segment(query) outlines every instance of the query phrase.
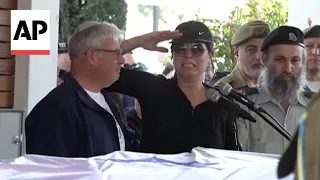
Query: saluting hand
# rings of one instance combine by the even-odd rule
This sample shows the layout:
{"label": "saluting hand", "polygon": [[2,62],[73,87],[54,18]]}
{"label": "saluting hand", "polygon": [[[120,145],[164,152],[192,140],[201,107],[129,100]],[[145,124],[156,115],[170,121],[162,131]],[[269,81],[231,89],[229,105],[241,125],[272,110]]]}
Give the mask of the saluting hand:
{"label": "saluting hand", "polygon": [[159,31],[153,32],[139,36],[126,40],[121,43],[121,47],[123,54],[125,54],[135,49],[136,48],[141,47],[147,50],[154,51],[164,52],[168,52],[168,48],[158,46],[158,43],[168,40],[174,39],[178,38],[182,36],[182,33],[179,33],[179,31],[171,31],[167,30],[169,31]]}
{"label": "saluting hand", "polygon": [[179,33],[179,31],[155,31],[157,32],[153,32],[140,36],[140,42],[141,47],[147,50],[154,51],[164,52],[168,52],[168,50],[167,48],[158,46],[158,43],[168,40],[174,39],[178,38],[182,36],[182,33]]}

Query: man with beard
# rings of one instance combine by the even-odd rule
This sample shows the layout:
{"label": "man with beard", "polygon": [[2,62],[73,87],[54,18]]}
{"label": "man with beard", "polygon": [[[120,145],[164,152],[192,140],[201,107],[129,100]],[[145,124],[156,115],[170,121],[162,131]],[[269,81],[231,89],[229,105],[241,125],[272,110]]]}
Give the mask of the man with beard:
{"label": "man with beard", "polygon": [[[309,94],[305,94],[305,92],[301,90],[305,81],[305,65],[304,65],[306,57],[303,41],[303,32],[297,28],[289,26],[281,26],[268,35],[263,42],[261,47],[263,64],[266,66],[266,70],[264,78],[262,82],[259,86],[251,88],[246,95],[258,106],[264,109],[273,117],[291,134],[295,132],[299,119],[309,101]],[[258,121],[255,123],[248,123],[248,121],[238,120],[238,128],[239,138],[244,150],[263,153],[282,154],[289,142],[279,133],[259,116],[253,112],[249,112]],[[266,116],[271,121],[273,120]]]}
{"label": "man with beard", "polygon": [[253,21],[243,25],[236,31],[232,40],[231,44],[234,50],[234,55],[237,60],[237,65],[233,71],[228,75],[219,80],[218,82],[228,83],[234,88],[239,90],[245,87],[253,87],[259,82],[261,74],[262,74],[265,68],[262,63],[260,50],[263,39],[269,34],[271,30],[269,26],[266,22],[257,20],[258,21]]}
{"label": "man with beard", "polygon": [[307,58],[306,62],[307,74],[306,89],[311,91],[314,92],[318,92],[320,88],[320,25],[314,25],[304,30],[304,43],[306,47],[306,52]]}

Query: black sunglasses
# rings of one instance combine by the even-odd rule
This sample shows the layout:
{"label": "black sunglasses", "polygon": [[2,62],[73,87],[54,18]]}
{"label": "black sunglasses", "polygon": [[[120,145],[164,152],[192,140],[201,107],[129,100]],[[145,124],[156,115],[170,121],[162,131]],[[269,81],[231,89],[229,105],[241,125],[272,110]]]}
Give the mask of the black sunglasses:
{"label": "black sunglasses", "polygon": [[207,48],[205,44],[203,43],[190,43],[186,44],[178,44],[174,45],[172,49],[174,54],[177,56],[185,56],[186,52],[189,51],[190,51],[193,57],[198,57],[202,55]]}

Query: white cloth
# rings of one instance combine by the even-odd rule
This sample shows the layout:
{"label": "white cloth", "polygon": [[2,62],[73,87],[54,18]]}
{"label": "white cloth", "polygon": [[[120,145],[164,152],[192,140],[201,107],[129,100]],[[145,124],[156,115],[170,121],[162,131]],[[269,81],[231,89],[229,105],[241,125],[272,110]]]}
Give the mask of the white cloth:
{"label": "white cloth", "polygon": [[308,81],[307,79],[306,84],[307,82],[307,86],[311,91],[315,92],[318,92],[320,88],[320,81]]}
{"label": "white cloth", "polygon": [[[202,148],[198,147],[193,149],[191,153],[184,153],[172,155],[161,155],[120,151],[114,152],[107,155],[89,158],[64,158],[33,155],[27,155],[11,160],[0,162],[0,175],[1,179],[38,180],[43,180],[47,179],[54,180],[121,180],[125,179],[136,180],[193,180],[197,179],[208,180],[277,180],[276,172],[279,156],[273,155],[244,152],[231,151]],[[293,180],[292,174],[284,179],[287,180]]]}
{"label": "white cloth", "polygon": [[99,105],[112,115],[113,118],[115,122],[118,134],[119,143],[120,147],[120,150],[123,151],[125,150],[125,139],[122,131],[120,126],[115,117],[110,107],[106,101],[102,93],[100,92],[96,93],[85,89],[85,90],[90,97]]}

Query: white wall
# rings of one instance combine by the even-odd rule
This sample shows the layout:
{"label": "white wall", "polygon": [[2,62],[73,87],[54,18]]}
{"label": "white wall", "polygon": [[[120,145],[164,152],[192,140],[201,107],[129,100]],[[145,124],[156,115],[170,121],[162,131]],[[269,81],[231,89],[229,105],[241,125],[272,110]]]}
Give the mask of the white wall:
{"label": "white wall", "polygon": [[320,24],[320,0],[289,0],[288,20],[288,24],[292,26],[295,26],[302,29],[302,30],[308,27],[309,26],[307,21],[308,17],[310,17],[312,21],[312,25],[316,24]]}
{"label": "white wall", "polygon": [[[34,106],[56,86],[57,68],[57,56],[58,34],[59,12],[59,0],[18,0],[18,10],[27,10],[31,9],[40,10],[51,10],[51,41],[50,48],[51,50],[50,55],[32,56],[16,56],[15,86],[14,109],[21,109],[25,110],[27,114],[32,110]],[[23,154],[25,151],[25,140],[23,146]],[[24,132],[24,123],[23,125],[23,134]]]}

